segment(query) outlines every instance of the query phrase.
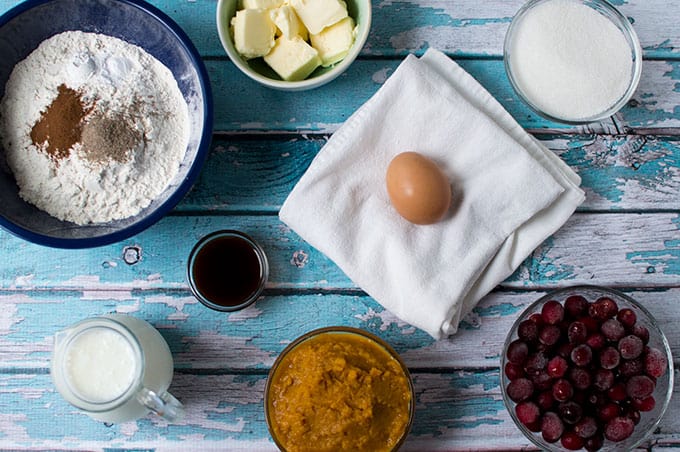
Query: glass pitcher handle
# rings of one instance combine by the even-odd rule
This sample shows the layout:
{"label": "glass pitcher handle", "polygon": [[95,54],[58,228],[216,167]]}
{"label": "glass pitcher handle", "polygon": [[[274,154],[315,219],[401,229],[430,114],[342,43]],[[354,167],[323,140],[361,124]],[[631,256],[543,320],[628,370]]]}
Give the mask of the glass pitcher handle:
{"label": "glass pitcher handle", "polygon": [[179,422],[184,416],[185,412],[182,404],[173,396],[169,392],[165,391],[159,394],[146,388],[143,388],[137,395],[137,400],[143,405],[159,416],[170,422]]}

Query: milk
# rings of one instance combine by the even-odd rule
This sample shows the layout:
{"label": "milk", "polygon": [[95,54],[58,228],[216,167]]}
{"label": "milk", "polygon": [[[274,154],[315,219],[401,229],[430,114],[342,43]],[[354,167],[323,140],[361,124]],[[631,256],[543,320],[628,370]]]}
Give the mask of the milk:
{"label": "milk", "polygon": [[136,419],[146,415],[150,411],[155,411],[172,421],[182,414],[181,404],[167,391],[173,377],[173,361],[168,345],[158,331],[146,322],[131,316],[113,314],[82,321],[56,335],[51,371],[56,388],[67,401],[93,418],[108,423],[118,423]]}

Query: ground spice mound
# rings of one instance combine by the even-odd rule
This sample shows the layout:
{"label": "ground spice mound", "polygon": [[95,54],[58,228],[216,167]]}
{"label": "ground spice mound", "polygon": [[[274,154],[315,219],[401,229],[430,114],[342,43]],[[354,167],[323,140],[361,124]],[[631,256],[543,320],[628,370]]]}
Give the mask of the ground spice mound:
{"label": "ground spice mound", "polygon": [[132,119],[122,114],[111,114],[97,113],[87,120],[82,129],[82,148],[83,156],[92,163],[102,163],[111,160],[121,163],[129,161],[132,152],[144,138],[143,133],[135,128]]}
{"label": "ground spice mound", "polygon": [[31,139],[37,147],[47,152],[53,159],[60,160],[68,158],[72,147],[81,140],[83,121],[89,113],[93,107],[87,105],[82,101],[81,94],[61,83],[58,88],[58,95],[42,114],[39,120],[33,127],[30,134]]}

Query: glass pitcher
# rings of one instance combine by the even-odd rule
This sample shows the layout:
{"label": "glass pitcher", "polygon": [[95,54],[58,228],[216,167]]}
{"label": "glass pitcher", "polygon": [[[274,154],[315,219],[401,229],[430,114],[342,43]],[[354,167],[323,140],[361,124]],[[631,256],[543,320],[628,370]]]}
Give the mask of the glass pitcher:
{"label": "glass pitcher", "polygon": [[167,391],[173,377],[173,360],[169,347],[159,332],[146,321],[130,316],[118,314],[110,314],[81,321],[55,335],[51,367],[51,373],[55,386],[64,399],[93,418],[108,423],[118,423],[137,419],[152,411],[170,422],[179,421],[184,415],[182,404]]}

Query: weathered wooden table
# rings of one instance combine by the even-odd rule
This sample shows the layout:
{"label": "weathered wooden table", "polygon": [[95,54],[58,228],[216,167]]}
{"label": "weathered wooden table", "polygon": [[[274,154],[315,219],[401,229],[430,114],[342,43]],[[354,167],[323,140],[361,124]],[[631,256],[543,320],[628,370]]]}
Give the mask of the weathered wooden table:
{"label": "weathered wooden table", "polygon": [[[532,447],[513,424],[501,401],[498,362],[502,341],[513,320],[525,306],[552,288],[587,283],[616,287],[638,299],[659,319],[677,357],[680,349],[680,123],[680,0],[618,0],[614,2],[635,25],[645,54],[642,79],[634,100],[612,119],[583,127],[567,127],[545,121],[526,108],[512,91],[503,69],[502,44],[506,28],[522,0],[374,0],[372,32],[361,56],[343,76],[324,87],[303,93],[286,93],[263,88],[240,74],[222,51],[214,24],[216,0],[153,0],[184,28],[204,57],[211,78],[215,103],[215,133],[210,156],[195,187],[170,215],[138,236],[104,248],[73,251],[39,247],[0,231],[0,449],[175,450],[273,450],[263,414],[263,391],[269,367],[288,342],[309,330],[328,325],[353,325],[384,337],[402,355],[413,375],[417,394],[415,422],[405,450],[448,450],[523,449]],[[382,84],[408,52],[420,54],[429,46],[445,51],[475,77],[526,127],[581,175],[588,198],[566,225],[532,254],[516,272],[479,304],[472,321],[465,322],[456,336],[439,342],[397,319],[354,285],[334,264],[284,226],[276,215],[281,203],[330,134]],[[95,422],[66,404],[54,390],[48,371],[53,333],[75,321],[108,312],[128,313],[153,323],[167,340],[175,357],[176,374],[170,390],[187,405],[187,418],[176,426],[152,417],[111,427]],[[250,234],[264,246],[271,262],[271,277],[263,297],[251,308],[230,315],[206,309],[193,298],[185,281],[185,262],[192,244],[203,235],[221,228],[237,228]],[[677,396],[649,444],[655,450],[680,446],[680,400]],[[0,10],[7,10],[18,2],[0,0]]]}

